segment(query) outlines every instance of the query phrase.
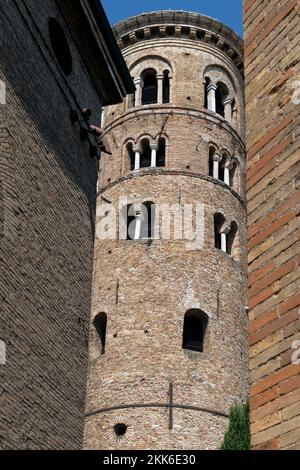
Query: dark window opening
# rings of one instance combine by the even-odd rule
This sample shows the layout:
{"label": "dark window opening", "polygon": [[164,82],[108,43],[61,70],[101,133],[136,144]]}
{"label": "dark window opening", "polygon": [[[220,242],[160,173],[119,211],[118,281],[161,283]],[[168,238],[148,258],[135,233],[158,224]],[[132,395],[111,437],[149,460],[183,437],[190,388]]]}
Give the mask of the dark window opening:
{"label": "dark window opening", "polygon": [[72,58],[68,42],[65,34],[63,30],[58,21],[54,18],[50,18],[48,23],[50,40],[52,48],[58,63],[61,68],[66,75],[69,75],[72,71]]}
{"label": "dark window opening", "polygon": [[170,101],[170,82],[169,71],[164,71],[163,74],[164,75],[163,82],[163,103],[169,103]]}
{"label": "dark window opening", "polygon": [[141,235],[141,239],[153,239],[154,237],[154,232],[155,210],[155,204],[151,201],[146,201],[148,202],[144,202],[141,208],[142,212],[142,220]]}
{"label": "dark window opening", "polygon": [[230,231],[229,232],[227,236],[227,253],[230,255],[232,255],[233,246],[235,241],[236,235],[238,231],[238,227],[236,223],[237,222],[232,222]]}
{"label": "dark window opening", "polygon": [[204,106],[207,110],[208,108],[208,88],[211,82],[210,78],[206,77],[205,79],[204,92],[204,97],[205,97],[204,102]]}
{"label": "dark window opening", "polygon": [[133,240],[136,238],[135,237],[136,215],[134,205],[128,205],[123,207],[122,210],[123,217],[126,225],[126,240]]}
{"label": "dark window opening", "polygon": [[142,92],[142,105],[157,103],[158,99],[158,94],[157,75],[155,70],[153,69],[147,69],[142,75],[142,79],[144,83],[143,89]]}
{"label": "dark window opening", "polygon": [[196,309],[190,309],[185,315],[184,321],[183,340],[183,349],[200,352],[203,352],[204,348],[204,340],[208,322],[208,317],[205,313],[200,310]]}
{"label": "dark window opening", "polygon": [[223,215],[219,213],[218,213],[214,215],[214,226],[215,242],[215,246],[217,249],[221,249],[221,230],[225,222],[225,219]]}
{"label": "dark window opening", "polygon": [[159,140],[157,154],[157,167],[165,167],[165,162],[166,146],[166,142],[164,138],[160,138]]}
{"label": "dark window opening", "polygon": [[130,142],[127,146],[128,157],[130,162],[130,167],[131,171],[133,171],[135,167],[135,154],[133,150],[133,144],[131,143]]}
{"label": "dark window opening", "polygon": [[227,161],[228,158],[227,155],[223,155],[222,158],[222,159],[219,165],[219,180],[224,182],[225,178],[225,165]]}
{"label": "dark window opening", "polygon": [[128,426],[123,423],[117,423],[114,427],[114,431],[117,437],[120,437],[126,434]]}
{"label": "dark window opening", "polygon": [[140,168],[144,168],[152,166],[151,165],[151,150],[149,140],[145,139],[141,142],[141,151],[140,164]]}
{"label": "dark window opening", "polygon": [[216,113],[220,115],[224,118],[225,116],[225,107],[223,103],[226,98],[228,97],[229,93],[229,91],[226,85],[222,83],[218,83],[217,85],[216,96]]}
{"label": "dark window opening", "polygon": [[102,356],[105,352],[106,333],[107,323],[107,315],[104,313],[99,313],[95,318],[93,323],[97,333],[100,343],[100,353]]}

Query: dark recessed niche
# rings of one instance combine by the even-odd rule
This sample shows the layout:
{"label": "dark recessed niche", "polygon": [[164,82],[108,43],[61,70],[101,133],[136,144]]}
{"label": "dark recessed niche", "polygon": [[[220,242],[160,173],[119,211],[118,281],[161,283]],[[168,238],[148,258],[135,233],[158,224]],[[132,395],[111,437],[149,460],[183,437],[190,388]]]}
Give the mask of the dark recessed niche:
{"label": "dark recessed niche", "polygon": [[114,431],[117,437],[120,437],[126,434],[127,429],[127,425],[126,425],[123,423],[117,423],[114,427]]}
{"label": "dark recessed niche", "polygon": [[72,58],[70,48],[65,34],[62,28],[59,23],[54,17],[50,18],[48,23],[50,40],[52,48],[58,63],[61,68],[66,75],[70,75],[72,71]]}

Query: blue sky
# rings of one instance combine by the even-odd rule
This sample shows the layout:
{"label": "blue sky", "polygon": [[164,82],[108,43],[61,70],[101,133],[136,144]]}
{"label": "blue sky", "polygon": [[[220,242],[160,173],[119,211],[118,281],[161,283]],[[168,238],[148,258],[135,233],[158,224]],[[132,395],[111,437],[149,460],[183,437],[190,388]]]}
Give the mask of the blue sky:
{"label": "blue sky", "polygon": [[127,17],[136,15],[140,13],[165,9],[173,9],[193,11],[213,17],[225,23],[242,36],[243,27],[242,22],[243,12],[242,8],[243,0],[102,0],[103,6],[112,25]]}

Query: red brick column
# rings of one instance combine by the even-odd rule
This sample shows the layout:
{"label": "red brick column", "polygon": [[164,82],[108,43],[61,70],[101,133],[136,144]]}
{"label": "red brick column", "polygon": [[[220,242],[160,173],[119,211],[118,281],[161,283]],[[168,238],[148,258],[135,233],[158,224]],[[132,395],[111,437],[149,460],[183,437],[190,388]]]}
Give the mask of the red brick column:
{"label": "red brick column", "polygon": [[299,237],[300,233],[299,210],[300,102],[300,24],[299,20],[300,2],[296,0],[279,1],[249,0],[244,2],[245,24],[245,46],[248,168],[247,183],[249,226],[248,234],[249,244],[249,292],[250,322],[249,326],[251,386],[250,391],[252,444],[254,449],[300,449],[300,367],[297,363],[300,357],[299,270]]}

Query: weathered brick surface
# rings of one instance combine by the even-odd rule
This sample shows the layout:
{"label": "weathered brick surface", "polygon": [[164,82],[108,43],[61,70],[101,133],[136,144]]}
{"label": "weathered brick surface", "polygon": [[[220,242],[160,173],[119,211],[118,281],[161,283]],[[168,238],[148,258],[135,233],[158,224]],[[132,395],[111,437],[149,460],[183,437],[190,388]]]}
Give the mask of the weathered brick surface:
{"label": "weathered brick surface", "polygon": [[[108,317],[105,354],[99,357],[97,336],[91,321],[90,362],[87,395],[87,415],[84,444],[87,449],[218,449],[228,424],[228,419],[208,413],[175,408],[173,430],[168,429],[168,412],[167,408],[141,407],[150,403],[167,404],[169,381],[174,383],[174,404],[192,405],[228,413],[232,404],[245,400],[248,392],[247,321],[245,310],[246,274],[246,214],[244,202],[245,186],[243,126],[236,132],[233,127],[215,114],[204,109],[203,73],[208,65],[217,64],[227,70],[236,86],[241,116],[243,116],[243,82],[240,73],[231,60],[213,45],[198,39],[194,41],[183,35],[175,39],[171,34],[159,38],[155,29],[154,36],[126,47],[123,51],[130,70],[143,59],[145,68],[155,65],[158,56],[168,61],[172,68],[172,103],[163,105],[152,105],[128,109],[127,103],[110,108],[106,117],[106,131],[114,155],[103,158],[99,185],[98,204],[107,201],[118,209],[120,196],[127,196],[137,203],[149,200],[155,203],[173,205],[200,201],[205,207],[205,245],[200,251],[187,251],[186,241],[156,240],[149,244],[138,241],[96,240],[92,308],[92,321],[98,313],[105,312]],[[136,143],[143,134],[154,140],[162,131],[167,140],[166,167],[161,169],[145,169],[135,172],[130,171],[125,145],[129,137]],[[208,142],[215,142],[221,148],[228,148],[233,155],[240,154],[240,166],[233,190],[208,176]],[[182,332],[185,312],[191,308],[200,308],[210,316],[204,353],[195,353],[182,350]],[[215,248],[213,214],[221,210],[228,220],[236,220],[240,228],[233,258]],[[129,426],[124,439],[117,439],[113,428],[118,421]],[[108,408],[125,405],[123,409],[107,410]],[[141,408],[130,408],[131,404],[139,404]],[[139,16],[137,24],[142,25],[143,21]],[[198,25],[203,21],[199,15]]]}
{"label": "weathered brick surface", "polygon": [[[97,110],[101,104],[77,49],[54,1],[48,0],[41,2],[30,0],[24,2],[1,1],[0,32],[1,42],[0,79],[5,82],[7,89],[7,105],[0,105],[1,249],[0,299],[1,305],[0,339],[6,342],[8,364],[0,366],[0,449],[80,449],[82,441],[87,361],[87,349],[84,325],[89,316],[93,242],[93,220],[97,172],[96,163],[89,155],[88,145],[79,141],[78,128],[70,126],[69,109],[77,107],[75,97],[81,105]],[[73,72],[68,78],[64,76],[53,55],[48,34],[48,20],[51,15],[58,18],[68,37],[73,59]]]}
{"label": "weathered brick surface", "polygon": [[300,375],[300,366],[292,363],[293,351],[292,344],[300,339],[299,316],[300,297],[298,293],[300,272],[299,259],[299,170],[300,138],[299,133],[300,107],[295,100],[299,95],[295,89],[300,78],[300,28],[299,24],[300,4],[298,0],[277,1],[249,0],[244,2],[245,22],[245,52],[247,123],[248,179],[249,271],[250,339],[251,419],[253,448],[261,450],[299,448],[300,410],[298,391]]}

